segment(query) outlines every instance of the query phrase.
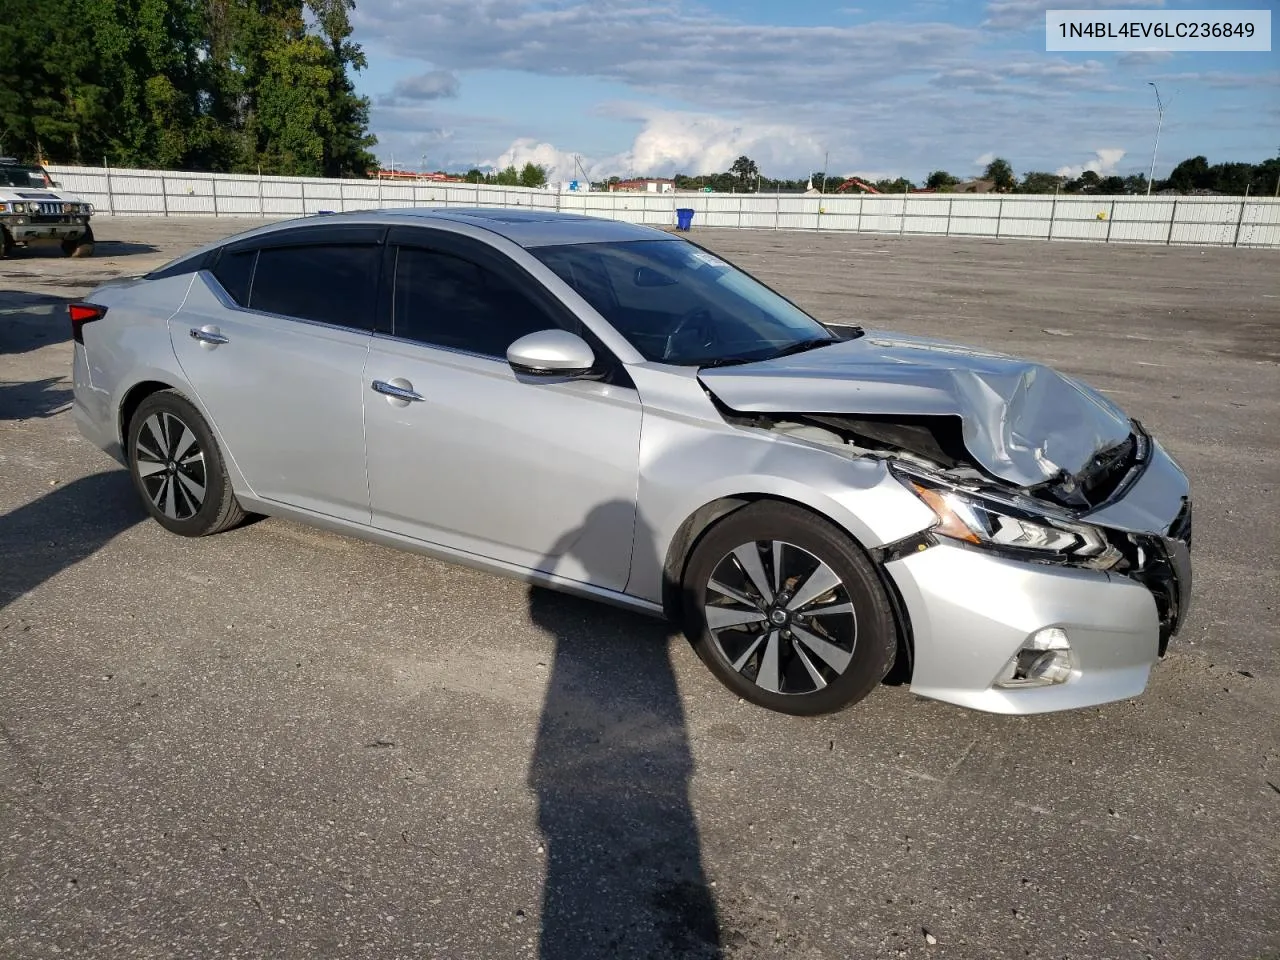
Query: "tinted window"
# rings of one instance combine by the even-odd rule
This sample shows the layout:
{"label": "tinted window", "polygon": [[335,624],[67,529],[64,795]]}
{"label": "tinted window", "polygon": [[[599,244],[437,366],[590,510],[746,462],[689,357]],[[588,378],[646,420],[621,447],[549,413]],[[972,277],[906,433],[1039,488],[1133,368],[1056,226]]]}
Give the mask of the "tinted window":
{"label": "tinted window", "polygon": [[699,365],[711,362],[759,360],[814,343],[833,341],[835,335],[794,305],[735,267],[689,243],[676,240],[647,240],[551,246],[530,251],[582,296],[647,359],[676,364]]}
{"label": "tinted window", "polygon": [[223,252],[212,272],[227,294],[237,303],[245,307],[248,303],[249,293],[257,250],[250,250],[231,253]]}
{"label": "tinted window", "polygon": [[254,273],[249,305],[253,309],[359,329],[371,329],[381,247],[373,245],[335,245],[267,248],[260,250]]}
{"label": "tinted window", "polygon": [[468,260],[438,252],[412,248],[400,248],[397,257],[393,314],[393,335],[429,344],[453,348],[503,358],[510,344],[528,333],[556,327],[556,322],[530,299],[496,272]]}
{"label": "tinted window", "polygon": [[47,189],[49,185],[43,172],[36,168],[2,165],[0,169],[0,186],[8,186],[22,188],[36,188]]}

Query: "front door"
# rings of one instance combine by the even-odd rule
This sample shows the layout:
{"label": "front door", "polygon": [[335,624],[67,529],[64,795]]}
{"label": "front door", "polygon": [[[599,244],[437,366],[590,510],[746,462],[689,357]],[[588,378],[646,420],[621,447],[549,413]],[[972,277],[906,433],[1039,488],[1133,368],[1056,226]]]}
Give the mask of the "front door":
{"label": "front door", "polygon": [[424,229],[388,249],[386,272],[391,282],[390,332],[374,335],[363,384],[373,526],[485,557],[616,590],[624,588],[629,570],[635,511],[641,404],[630,382],[589,380],[541,382],[517,375],[505,360],[506,346],[523,335],[565,323],[528,293],[524,274],[476,241]]}

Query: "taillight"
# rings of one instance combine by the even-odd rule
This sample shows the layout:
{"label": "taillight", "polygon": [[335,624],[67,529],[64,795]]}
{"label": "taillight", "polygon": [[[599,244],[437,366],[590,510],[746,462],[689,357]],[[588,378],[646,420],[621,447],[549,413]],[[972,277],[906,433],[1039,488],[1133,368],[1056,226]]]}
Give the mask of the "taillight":
{"label": "taillight", "polygon": [[100,319],[106,314],[108,308],[88,303],[71,303],[68,308],[72,330],[72,336],[75,341],[83,344],[83,326],[87,323]]}

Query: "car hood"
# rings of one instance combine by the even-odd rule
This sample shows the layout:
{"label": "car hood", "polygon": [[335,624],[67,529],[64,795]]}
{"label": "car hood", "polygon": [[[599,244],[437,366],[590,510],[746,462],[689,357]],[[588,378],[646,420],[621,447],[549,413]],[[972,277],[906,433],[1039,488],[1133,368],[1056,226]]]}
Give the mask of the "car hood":
{"label": "car hood", "polygon": [[1131,420],[1112,402],[1084,384],[1037,363],[941,341],[870,331],[862,337],[783,358],[699,371],[702,384],[722,403],[738,412],[883,416],[959,416],[966,449],[978,464],[993,475],[1018,486],[1032,486],[1065,475],[1077,476],[1096,455],[1126,441],[1132,430]]}
{"label": "car hood", "polygon": [[6,201],[44,201],[81,202],[78,198],[64,191],[38,188],[4,186],[0,188],[0,194],[4,195]]}

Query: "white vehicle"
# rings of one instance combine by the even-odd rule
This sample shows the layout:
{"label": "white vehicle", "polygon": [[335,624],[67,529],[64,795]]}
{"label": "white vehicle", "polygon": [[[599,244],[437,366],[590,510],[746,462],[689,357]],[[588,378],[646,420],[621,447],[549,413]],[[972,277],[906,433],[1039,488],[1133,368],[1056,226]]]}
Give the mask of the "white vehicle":
{"label": "white vehicle", "polygon": [[28,246],[34,243],[59,243],[67,256],[83,257],[93,254],[94,236],[89,222],[94,212],[93,205],[61,189],[41,166],[20,163],[14,158],[0,157],[0,258],[8,257],[16,246]]}

